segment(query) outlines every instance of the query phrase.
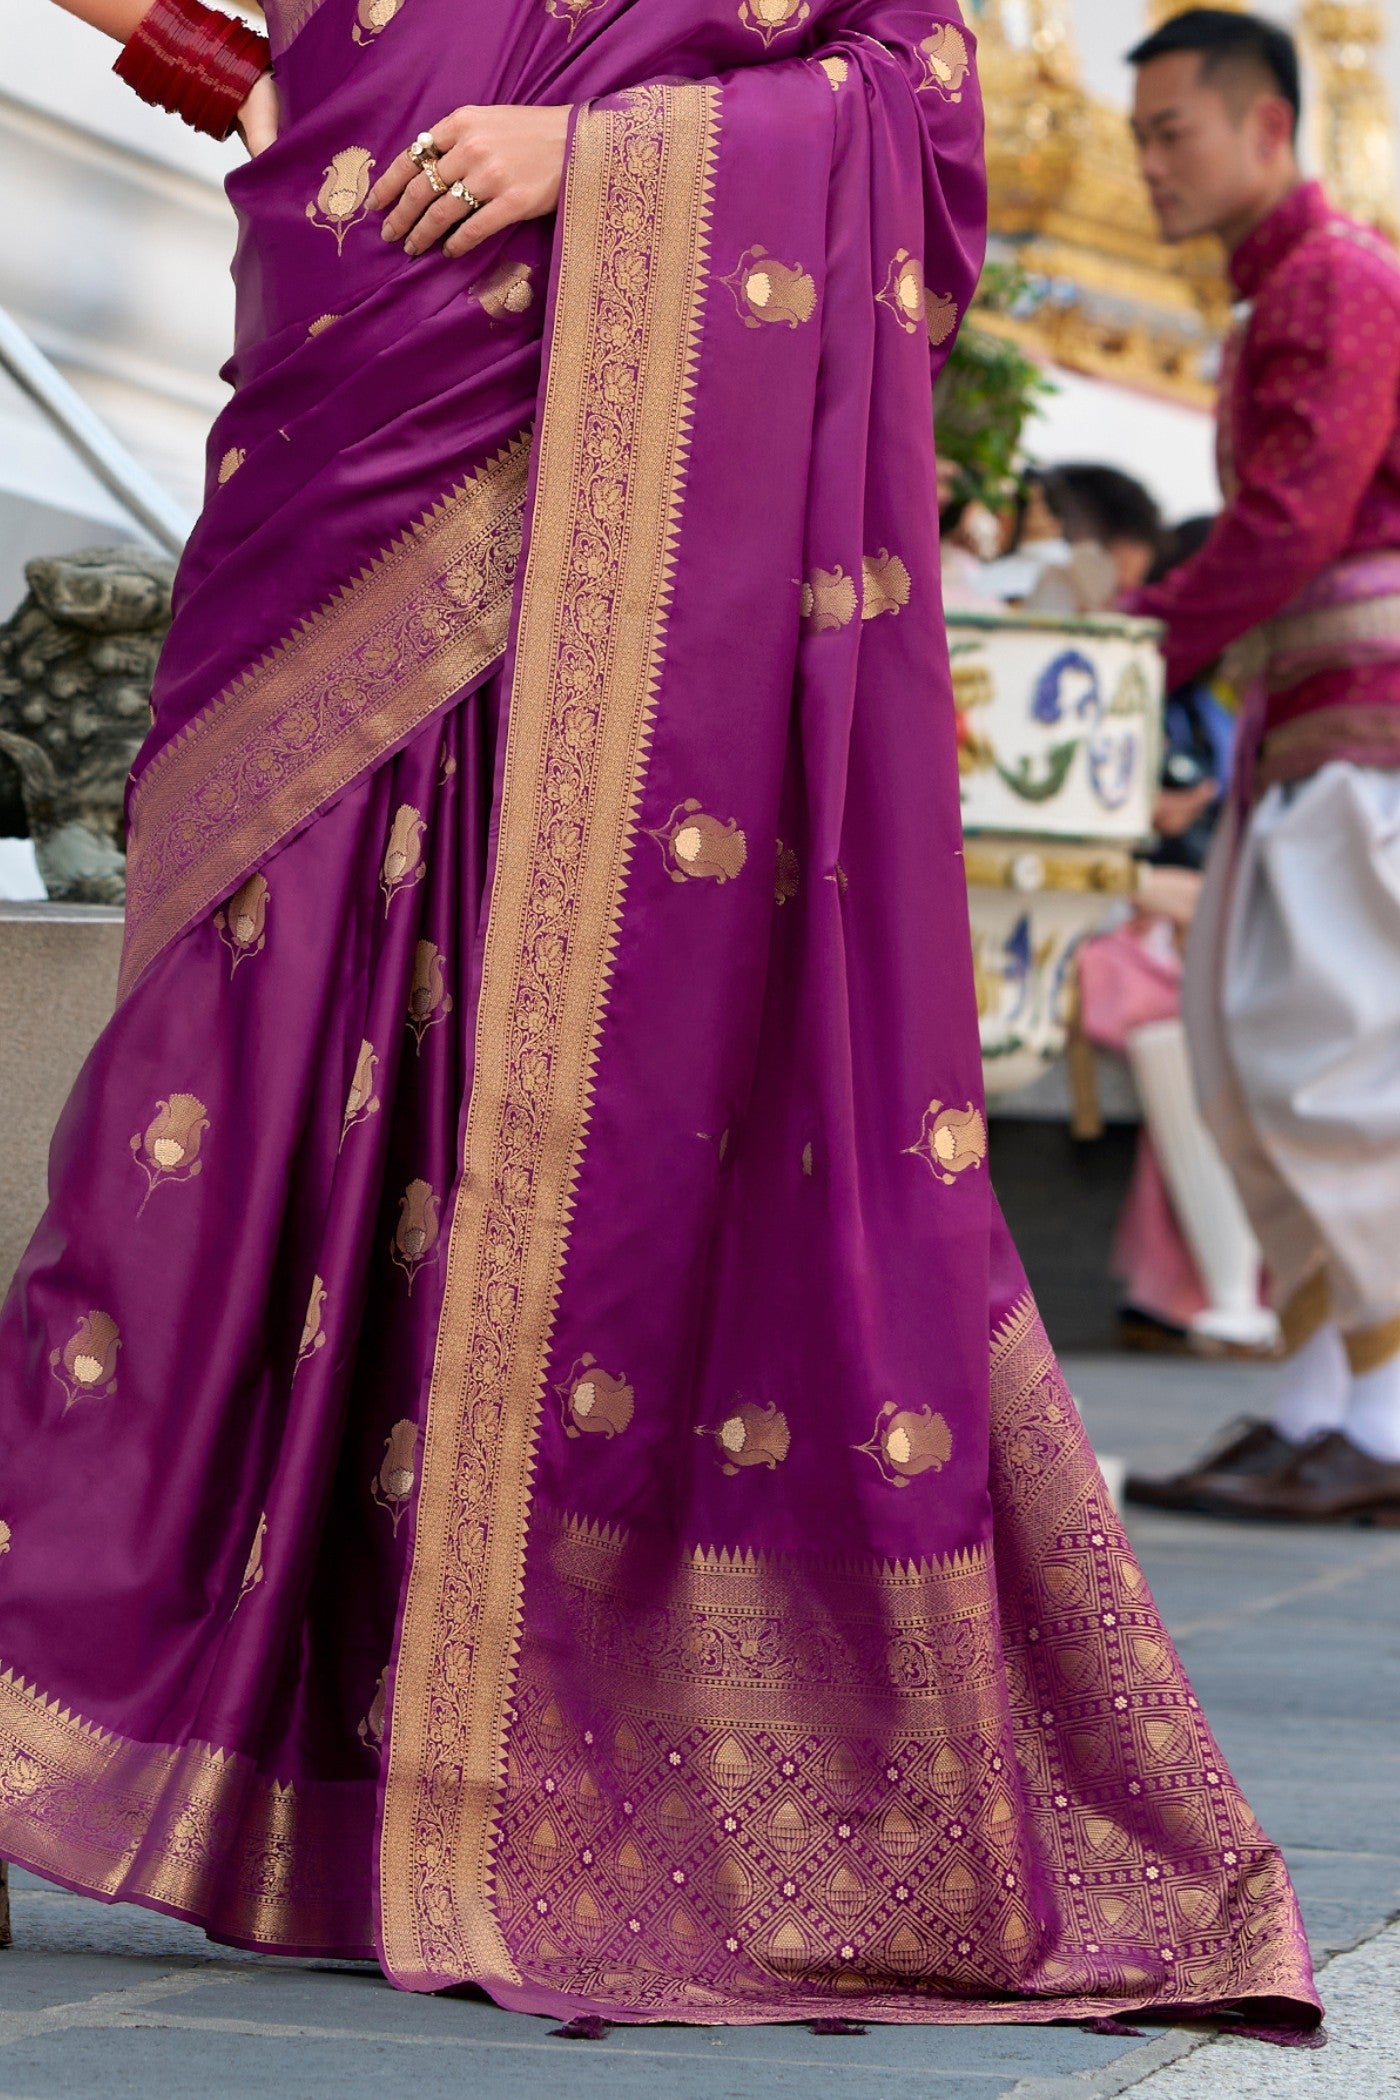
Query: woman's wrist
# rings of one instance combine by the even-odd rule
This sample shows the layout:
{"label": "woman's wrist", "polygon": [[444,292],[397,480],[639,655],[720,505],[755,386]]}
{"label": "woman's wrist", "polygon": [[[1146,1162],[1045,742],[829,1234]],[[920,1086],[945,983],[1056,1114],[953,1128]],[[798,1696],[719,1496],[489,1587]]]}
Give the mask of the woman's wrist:
{"label": "woman's wrist", "polygon": [[270,55],[268,40],[228,13],[197,0],[155,0],[120,53],[113,70],[146,101],[179,115],[194,127],[219,140],[229,138],[256,80],[267,69]]}

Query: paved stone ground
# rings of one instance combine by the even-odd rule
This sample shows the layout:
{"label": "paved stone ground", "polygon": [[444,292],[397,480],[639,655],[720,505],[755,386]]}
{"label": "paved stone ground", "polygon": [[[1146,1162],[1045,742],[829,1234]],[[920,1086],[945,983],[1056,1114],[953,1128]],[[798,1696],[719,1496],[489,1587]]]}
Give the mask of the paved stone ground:
{"label": "paved stone ground", "polygon": [[[1289,1854],[1319,1962],[1340,1956],[1324,1977],[1332,2045],[1319,2055],[1157,2027],[1141,2038],[1092,2036],[1076,2028],[872,2029],[866,2038],[818,2039],[804,2029],[619,2029],[595,2045],[551,2040],[548,2023],[509,2015],[483,2002],[402,1997],[371,1970],[251,1958],[210,1947],[194,1929],[137,1910],[106,1908],[16,1876],[16,1948],[0,1957],[0,2100],[212,2100],[212,2096],[356,2100],[412,2088],[417,2100],[529,2100],[558,2091],[569,2100],[954,2100],[1097,2100],[1131,2089],[1154,2100],[1374,2100],[1400,2095],[1400,1928],[1384,1929],[1400,1912],[1400,1536],[1379,1532],[1301,1533],[1141,1515],[1130,1520],[1138,1547],[1226,1752],[1266,1826]],[[1170,1464],[1258,1396],[1255,1372],[1089,1357],[1068,1366],[1098,1450],[1155,1464]]]}

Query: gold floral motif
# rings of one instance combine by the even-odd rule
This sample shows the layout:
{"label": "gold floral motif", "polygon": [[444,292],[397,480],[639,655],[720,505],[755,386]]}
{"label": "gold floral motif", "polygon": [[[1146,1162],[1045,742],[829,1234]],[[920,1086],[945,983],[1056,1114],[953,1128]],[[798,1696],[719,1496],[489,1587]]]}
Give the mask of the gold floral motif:
{"label": "gold floral motif", "polygon": [[801,1170],[805,1178],[812,1178],[814,1173],[815,1155],[813,1142],[809,1140],[804,1144],[801,1156]]}
{"label": "gold floral motif", "polygon": [[97,1309],[83,1314],[66,1344],[50,1353],[49,1361],[54,1375],[66,1394],[64,1413],[81,1397],[109,1397],[117,1391],[116,1367],[121,1341],[120,1329],[110,1315]]}
{"label": "gold floral motif", "polygon": [[391,1258],[407,1275],[410,1294],[419,1269],[434,1256],[440,1229],[440,1199],[429,1183],[416,1178],[408,1186],[400,1202],[400,1216],[390,1247]]}
{"label": "gold floral motif", "polygon": [[557,18],[568,22],[571,36],[574,29],[587,13],[594,7],[601,4],[601,0],[546,0],[546,11]]}
{"label": "gold floral motif", "polygon": [[396,810],[381,870],[380,885],[386,900],[386,916],[394,898],[400,891],[410,889],[423,880],[427,870],[422,850],[427,822],[415,806],[404,804]]}
{"label": "gold floral motif", "polygon": [[518,316],[528,311],[535,299],[533,266],[526,262],[505,260],[476,288],[475,298],[491,318],[497,320]]}
{"label": "gold floral motif", "polygon": [[972,65],[966,37],[956,26],[939,23],[919,46],[925,65],[925,76],[919,88],[936,91],[946,101],[959,102]]}
{"label": "gold floral motif", "polygon": [[391,1514],[393,1533],[396,1537],[400,1520],[412,1497],[416,1482],[418,1427],[412,1420],[404,1419],[395,1424],[385,1444],[384,1458],[370,1488],[371,1499]]}
{"label": "gold floral motif", "polygon": [[740,1403],[712,1430],[699,1427],[695,1434],[713,1438],[724,1473],[732,1475],[744,1468],[762,1466],[772,1471],[789,1456],[790,1432],[786,1416],[773,1404],[763,1407],[750,1403]]}
{"label": "gold floral motif", "polygon": [[908,568],[901,558],[883,547],[877,555],[863,558],[862,620],[869,621],[887,614],[897,615],[911,600],[912,582]]}
{"label": "gold floral motif", "polygon": [[936,293],[930,289],[925,290],[925,319],[930,345],[934,348],[941,347],[956,331],[960,318],[958,304],[950,295]]}
{"label": "gold floral motif", "polygon": [[945,1417],[929,1408],[906,1409],[891,1401],[882,1409],[870,1441],[853,1448],[873,1458],[887,1482],[898,1488],[906,1488],[912,1480],[930,1470],[941,1471],[953,1452],[951,1432]]}
{"label": "gold floral motif", "polygon": [[307,1361],[325,1346],[327,1338],[322,1317],[328,1293],[322,1278],[316,1274],[313,1281],[304,1321],[297,1359],[298,1366]]}
{"label": "gold floral motif", "polygon": [[214,918],[214,924],[232,957],[230,972],[231,977],[242,960],[261,954],[267,940],[266,921],[270,889],[265,877],[258,871],[249,876]]}
{"label": "gold floral motif", "polygon": [[339,150],[326,167],[323,182],[314,202],[306,205],[306,216],[314,224],[324,227],[335,235],[338,253],[342,253],[345,234],[366,216],[374,157],[369,149],[357,146]]}
{"label": "gold floral motif", "polygon": [[421,938],[416,945],[414,968],[410,991],[406,1024],[413,1034],[418,1051],[428,1030],[452,1013],[454,1002],[445,989],[444,957],[434,942]]}
{"label": "gold floral motif", "polygon": [[265,1510],[260,1514],[234,1609],[236,1611],[244,1600],[263,1582],[265,1573],[264,1550],[268,1522]]}
{"label": "gold floral motif", "polygon": [[203,1168],[200,1153],[202,1134],[211,1126],[205,1104],[193,1094],[177,1093],[157,1102],[156,1113],[144,1131],[132,1135],[129,1147],[146,1180],[146,1192],[137,1215],[141,1215],[156,1187],[165,1182],[184,1182],[197,1177]]}
{"label": "gold floral motif", "polygon": [[858,605],[858,591],[854,580],[839,563],[831,572],[815,567],[803,583],[801,593],[801,617],[810,623],[814,633],[836,631],[850,624],[855,618]]}
{"label": "gold floral motif", "polygon": [[3,1520],[0,1520],[0,1557],[10,1551],[13,1537],[12,1530],[9,1524]]}
{"label": "gold floral motif", "polygon": [[920,260],[902,247],[897,250],[889,269],[884,287],[877,295],[877,302],[885,306],[906,333],[915,334],[926,321],[924,280]]}
{"label": "gold floral motif", "polygon": [[319,316],[308,325],[307,334],[309,338],[317,336],[337,322],[342,316],[337,313],[326,313]]}
{"label": "gold floral motif", "polygon": [[627,1429],[633,1417],[635,1401],[634,1389],[625,1379],[602,1371],[592,1354],[585,1354],[574,1367],[564,1385],[556,1389],[561,1399],[565,1432],[571,1438],[587,1435],[601,1435],[610,1440]]}
{"label": "gold floral motif", "polygon": [[818,63],[830,82],[833,92],[838,92],[849,77],[849,65],[846,59],[838,55],[833,55],[821,59]]}
{"label": "gold floral motif", "polygon": [[378,1752],[382,1749],[386,1717],[387,1691],[387,1665],[379,1674],[374,1694],[370,1706],[358,1725],[357,1732],[360,1740],[365,1746]]}
{"label": "gold floral motif", "polygon": [[217,480],[220,486],[227,482],[246,460],[246,448],[230,447],[223,453],[217,473]]}
{"label": "gold floral motif", "polygon": [[808,0],[740,0],[739,19],[744,26],[756,32],[767,45],[786,29],[798,26],[808,18],[810,11]]}
{"label": "gold floral motif", "polygon": [[458,764],[456,758],[450,751],[444,751],[438,777],[438,786],[445,787],[458,773]]}
{"label": "gold floral motif", "polygon": [[964,1110],[947,1109],[937,1100],[932,1100],[925,1113],[921,1135],[917,1143],[908,1149],[909,1155],[924,1158],[940,1181],[950,1186],[962,1174],[982,1167],[987,1157],[988,1143],[986,1122],[981,1111],[970,1101]]}
{"label": "gold floral motif", "polygon": [[381,32],[398,15],[406,0],[357,0],[356,20],[351,29],[352,40],[359,45],[365,45]]}
{"label": "gold floral motif", "polygon": [[791,901],[797,896],[800,886],[800,863],[796,850],[781,839],[777,840],[775,875],[775,903],[780,907]]}
{"label": "gold floral motif", "polygon": [[721,281],[730,289],[745,325],[753,329],[766,324],[781,324],[793,329],[811,319],[816,307],[816,289],[813,277],[798,264],[782,264],[770,255],[762,244],[756,244],[743,254],[735,270]]}
{"label": "gold floral motif", "polygon": [[375,1070],[380,1058],[369,1039],[362,1039],[344,1110],[341,1137],[341,1146],[349,1131],[379,1112],[382,1103],[374,1090]]}
{"label": "gold floral motif", "polygon": [[740,875],[747,861],[747,838],[735,819],[723,821],[704,812],[700,803],[691,798],[677,807],[663,828],[649,833],[659,844],[674,882],[712,878],[721,884]]}

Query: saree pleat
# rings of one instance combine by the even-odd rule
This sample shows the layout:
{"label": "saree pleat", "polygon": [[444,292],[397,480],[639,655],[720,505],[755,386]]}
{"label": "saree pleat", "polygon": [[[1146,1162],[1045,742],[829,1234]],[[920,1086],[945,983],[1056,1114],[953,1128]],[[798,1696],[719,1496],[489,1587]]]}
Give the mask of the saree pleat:
{"label": "saree pleat", "polygon": [[[972,42],[951,14],[879,0],[481,0],[463,61],[455,0],[279,0],[271,12],[284,119],[277,145],[229,180],[241,223],[233,380],[131,796],[131,901],[121,1001],[55,1136],[50,1205],[0,1322],[0,1851],[91,1892],[169,1907],[244,1945],[377,1957],[403,1988],[479,1983],[522,2010],[743,2022],[855,2009],[886,2020],[1047,2019],[1144,2005],[1261,2006],[1306,2023],[1317,2008],[1287,1873],[1221,1763],[1099,1477],[990,1193],[938,554],[928,385],[977,276],[983,199]],[[464,265],[388,252],[362,207],[371,175],[447,98],[577,103],[558,225],[517,228]]]}

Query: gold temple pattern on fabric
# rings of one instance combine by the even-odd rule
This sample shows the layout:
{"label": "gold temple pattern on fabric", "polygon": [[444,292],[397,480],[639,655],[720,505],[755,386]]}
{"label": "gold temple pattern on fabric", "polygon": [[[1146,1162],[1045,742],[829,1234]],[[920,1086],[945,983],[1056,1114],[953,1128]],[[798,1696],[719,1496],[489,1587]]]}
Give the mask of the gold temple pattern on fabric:
{"label": "gold temple pattern on fabric", "polygon": [[152,761],[133,791],[126,940],[120,981],[124,993],[166,943],[228,893],[289,833],[497,659],[505,648],[521,539],[532,438],[528,430],[432,507],[340,592],[231,685]]}
{"label": "gold temple pattern on fabric", "polygon": [[[345,1785],[284,1785],[259,1773],[249,1759],[198,1741],[179,1747],[139,1742],[88,1723],[7,1670],[0,1677],[0,1850],[99,1896],[146,1902],[197,1918],[230,1940],[348,1956],[369,1954],[373,1938],[366,1881],[366,1915],[347,1918],[343,1858],[346,1837]],[[369,1838],[372,1789],[365,1785],[365,1837]]]}
{"label": "gold temple pattern on fabric", "polygon": [[708,216],[719,121],[719,90],[704,85],[643,88],[579,118],[566,179],[555,323],[538,445],[538,475],[517,642],[496,866],[476,1030],[476,1065],[425,1435],[417,1526],[392,1694],[380,1867],[384,1961],[398,1983],[425,1988],[464,1977],[512,1979],[516,1973],[494,1908],[494,1854],[504,1777],[507,1720],[519,1638],[530,1486],[554,1314],[587,1124],[624,881],[631,858],[669,610],[707,272]]}
{"label": "gold temple pattern on fabric", "polygon": [[1059,2020],[1166,2001],[1204,2005],[1307,1993],[1298,1920],[1282,1866],[1220,1759],[1106,1492],[1033,1304],[1027,1299],[995,1337],[992,1376],[994,1542],[932,1564],[853,1567],[694,1548],[686,1555],[580,1519],[564,1522],[545,1547],[573,1652],[566,1667],[547,1642],[524,1641],[507,1762],[495,1899],[521,1973],[564,1996],[654,2019],[798,2020],[858,1998],[862,2015],[894,2021]]}

